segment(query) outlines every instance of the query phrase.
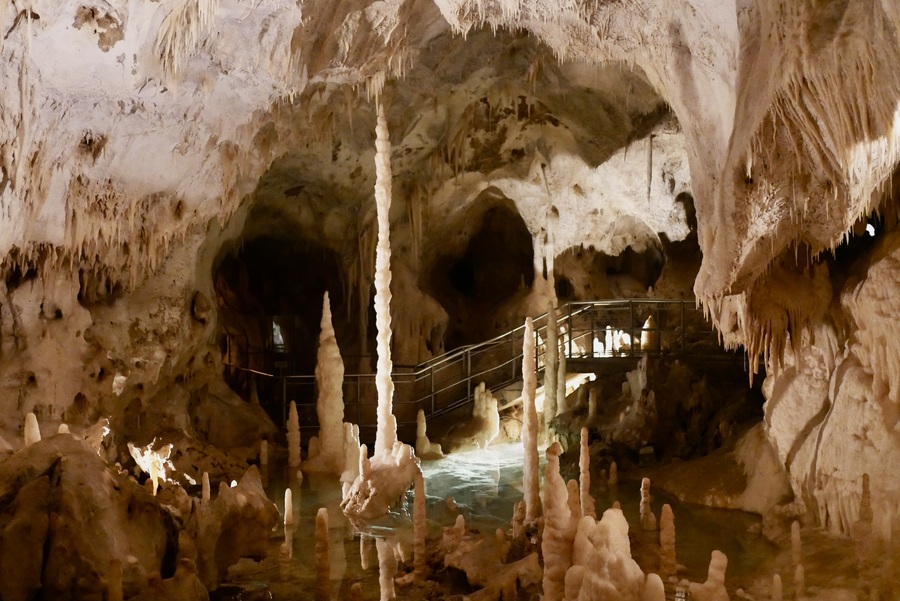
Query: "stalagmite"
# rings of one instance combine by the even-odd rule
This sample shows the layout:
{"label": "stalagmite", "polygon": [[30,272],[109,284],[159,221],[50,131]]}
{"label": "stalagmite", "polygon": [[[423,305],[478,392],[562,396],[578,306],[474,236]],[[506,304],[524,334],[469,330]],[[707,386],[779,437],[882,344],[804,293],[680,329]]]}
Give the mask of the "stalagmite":
{"label": "stalagmite", "polygon": [[588,516],[596,518],[596,511],[594,498],[590,494],[590,461],[589,446],[588,429],[584,426],[581,430],[579,464],[580,486],[580,500],[582,516]]}
{"label": "stalagmite", "polygon": [[352,485],[359,475],[360,455],[359,429],[358,425],[344,422],[343,426],[344,440],[344,468],[340,478],[342,485],[342,498],[346,497]]}
{"label": "stalagmite", "polygon": [[331,599],[330,588],[330,569],[331,565],[329,535],[329,522],[327,509],[323,507],[318,509],[315,522],[315,552],[316,584],[315,601],[328,601]]}
{"label": "stalagmite", "polygon": [[417,415],[417,434],[415,446],[417,456],[422,459],[434,459],[443,457],[442,449],[440,444],[432,443],[427,436],[427,427],[424,409],[419,409]]}
{"label": "stalagmite", "polygon": [[[300,437],[299,418],[295,401],[290,402],[287,426],[287,435],[289,459],[288,464],[290,468],[298,468],[301,464],[301,453],[300,449],[301,441]],[[291,472],[290,477],[295,475]]]}
{"label": "stalagmite", "polygon": [[327,290],[323,297],[321,327],[315,372],[318,393],[316,409],[319,422],[318,445],[314,456],[310,446],[310,457],[303,468],[307,471],[340,474],[344,466],[344,446],[343,427],[344,411],[343,390],[344,366],[333,328],[329,296]]}
{"label": "stalagmite", "polygon": [[66,434],[70,433],[70,431],[68,425],[64,423],[61,423],[58,428],[58,434]]}
{"label": "stalagmite", "polygon": [[33,412],[28,412],[25,417],[24,434],[24,446],[26,447],[41,440],[41,436],[38,422],[36,416]]}
{"label": "stalagmite", "polygon": [[474,441],[479,448],[485,448],[490,445],[499,434],[500,430],[500,418],[497,399],[493,395],[490,389],[486,388],[486,384],[482,381],[476,388],[474,392],[473,418],[472,422],[475,428]]}
{"label": "stalagmite", "polygon": [[203,472],[201,479],[201,498],[202,502],[207,503],[210,501],[211,495],[209,476],[207,472]]}
{"label": "stalagmite", "polygon": [[111,559],[106,579],[107,594],[106,601],[123,601],[124,598],[122,576],[122,563],[120,559]]}
{"label": "stalagmite", "polygon": [[286,527],[294,525],[294,514],[292,493],[292,489],[289,487],[285,489],[284,496],[284,523]]}
{"label": "stalagmite", "polygon": [[537,416],[534,403],[536,388],[535,360],[534,356],[535,346],[533,322],[530,317],[526,318],[523,345],[523,389],[522,393],[523,409],[523,420],[522,441],[524,449],[524,463],[523,484],[526,509],[526,523],[531,523],[538,519],[540,512],[539,487],[539,460],[537,446]]}
{"label": "stalagmite", "polygon": [[149,475],[150,489],[152,496],[156,496],[158,490],[159,484],[159,472],[157,462],[151,462]]}
{"label": "stalagmite", "polygon": [[393,547],[387,539],[379,538],[375,540],[379,564],[379,574],[380,596],[381,601],[390,601],[396,598],[395,591],[394,579],[397,569],[397,562]]}
{"label": "stalagmite", "polygon": [[772,581],[772,588],[771,601],[783,601],[783,589],[782,582],[781,578],[779,574],[774,574]]}
{"label": "stalagmite", "polygon": [[674,515],[672,508],[669,504],[664,504],[661,511],[660,520],[660,565],[662,573],[669,577],[677,575],[676,542]]}
{"label": "stalagmite", "polygon": [[666,601],[664,583],[658,574],[647,574],[645,586],[641,596],[641,601]]}
{"label": "stalagmite", "polygon": [[259,461],[261,467],[268,467],[268,443],[265,439],[260,442]]}
{"label": "stalagmite", "polygon": [[617,465],[615,461],[611,461],[609,471],[608,479],[608,483],[611,487],[618,484],[618,476]]}
{"label": "stalagmite", "polygon": [[727,565],[727,557],[718,550],[713,550],[711,556],[710,564],[709,564],[707,581],[703,583],[690,583],[690,591],[693,601],[729,601],[729,597],[725,585],[725,576]]}
{"label": "stalagmite", "polygon": [[376,173],[375,196],[378,231],[375,265],[375,294],[374,305],[376,317],[377,341],[377,361],[376,386],[378,398],[376,436],[374,450],[374,456],[386,455],[391,452],[397,439],[395,419],[392,412],[394,386],[391,376],[393,367],[391,356],[391,316],[390,312],[391,292],[391,272],[390,268],[391,252],[389,237],[390,233],[390,212],[392,197],[391,147],[383,105],[379,101],[377,108],[375,168]]}
{"label": "stalagmite", "polygon": [[792,564],[795,569],[802,561],[802,544],[799,521],[794,520],[791,525],[791,552]]}
{"label": "stalagmite", "polygon": [[[541,548],[544,561],[543,588],[544,598],[550,601],[563,600],[566,572],[572,564],[572,544],[579,515],[573,515],[569,500],[570,496],[568,487],[559,472],[559,456],[562,451],[559,443],[553,443],[546,451],[547,462],[545,468],[543,505],[544,515],[544,527]],[[577,499],[577,494],[573,495]]]}
{"label": "stalagmite", "polygon": [[544,396],[543,407],[544,422],[547,427],[557,415],[558,403],[558,387],[557,383],[559,350],[557,318],[555,305],[550,301],[547,316],[547,338],[545,342],[544,365]]}
{"label": "stalagmite", "polygon": [[525,509],[525,501],[521,500],[515,504],[511,524],[511,535],[514,540],[524,535]]}
{"label": "stalagmite", "polygon": [[368,475],[361,472],[344,496],[341,506],[345,514],[371,520],[387,513],[391,504],[399,500],[412,484],[416,474],[420,471],[419,462],[412,447],[397,440],[397,423],[392,411],[394,385],[392,380],[390,303],[391,299],[390,242],[391,170],[391,148],[383,105],[377,103],[377,111],[375,167],[376,173],[375,194],[378,231],[375,266],[375,304],[378,355],[376,379],[376,386],[378,397],[375,445]]}
{"label": "stalagmite", "polygon": [[424,477],[420,471],[416,476],[414,483],[414,496],[413,517],[414,539],[414,579],[419,582],[425,580],[426,556],[426,535],[427,531],[426,516],[426,499]]}
{"label": "stalagmite", "polygon": [[650,479],[645,477],[642,480],[640,492],[641,492],[640,510],[641,524],[642,529],[647,530],[655,530],[657,526],[657,521],[650,504],[651,500],[650,493]]}
{"label": "stalagmite", "polygon": [[567,369],[566,344],[563,336],[558,342],[559,346],[557,365],[558,372],[557,376],[556,415],[568,412],[570,408],[568,404],[567,393]]}

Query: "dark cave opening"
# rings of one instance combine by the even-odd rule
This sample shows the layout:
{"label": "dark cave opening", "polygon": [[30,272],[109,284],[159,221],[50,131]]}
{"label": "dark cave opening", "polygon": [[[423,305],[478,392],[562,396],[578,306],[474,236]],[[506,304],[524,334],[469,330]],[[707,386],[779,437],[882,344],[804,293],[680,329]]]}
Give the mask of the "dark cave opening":
{"label": "dark cave opening", "polygon": [[[505,324],[497,323],[496,315],[519,293],[532,287],[534,276],[532,237],[512,201],[505,198],[494,199],[487,208],[476,204],[474,208],[480,215],[469,214],[460,224],[456,248],[438,256],[427,273],[427,289],[444,307],[451,317],[445,341],[447,349],[489,338],[502,330]],[[473,227],[471,235],[466,231],[468,227]]]}
{"label": "dark cave opening", "polygon": [[342,280],[342,262],[339,253],[319,243],[299,236],[290,236],[281,231],[251,239],[221,259],[213,272],[219,313],[219,323],[223,334],[220,339],[230,387],[247,400],[256,395],[259,399],[280,398],[280,391],[275,390],[277,379],[262,374],[310,374],[314,373],[324,291],[328,291],[338,340],[347,333],[347,321],[339,318],[346,314]]}

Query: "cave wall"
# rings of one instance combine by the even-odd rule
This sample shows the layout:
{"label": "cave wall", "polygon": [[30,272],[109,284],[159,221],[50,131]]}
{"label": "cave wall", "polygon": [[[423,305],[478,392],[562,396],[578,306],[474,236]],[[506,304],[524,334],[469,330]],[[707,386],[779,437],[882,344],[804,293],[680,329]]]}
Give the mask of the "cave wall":
{"label": "cave wall", "polygon": [[818,320],[799,334],[800,339],[786,348],[783,366],[767,377],[764,385],[766,433],[787,469],[796,496],[819,524],[836,533],[850,534],[853,523],[858,520],[863,472],[870,475],[875,534],[887,540],[897,535],[900,485],[893,469],[900,457],[898,390],[897,291],[900,286],[900,234],[893,232],[882,238],[874,249],[856,262],[854,275],[848,278]]}
{"label": "cave wall", "polygon": [[[388,104],[397,194],[393,216],[401,300],[423,312],[396,320],[410,362],[442,326],[441,310],[421,295],[419,271],[446,241],[442,227],[492,187],[513,201],[533,238],[536,275],[544,261],[581,244],[613,256],[664,235],[671,242],[691,235],[680,193],[693,194],[702,263],[693,288],[728,342],[786,365],[770,379],[769,435],[794,478],[795,491],[829,524],[844,530],[860,470],[870,468],[882,503],[895,484],[874,458],[896,454],[895,408],[900,389],[891,334],[897,284],[892,245],[850,289],[822,267],[806,268],[884,200],[886,183],[898,162],[900,10],[893,0],[835,2],[781,0],[563,3],[547,0],[325,1],[273,0],[250,9],[242,2],[91,1],[3,3],[0,14],[7,33],[0,49],[0,220],[0,262],[5,290],[0,290],[0,390],[16,409],[2,414],[8,437],[17,434],[22,413],[32,408],[53,421],[73,406],[89,420],[140,397],[177,425],[195,427],[185,407],[191,394],[220,373],[211,267],[225,245],[238,244],[249,205],[296,188],[298,166],[324,203],[343,199],[333,213],[311,213],[304,223],[328,236],[348,235],[334,247],[349,257],[346,287],[362,299],[370,289],[373,98]],[[509,314],[542,312],[555,288],[537,276],[532,292]],[[838,446],[849,441],[857,452],[838,455]],[[364,324],[368,303],[360,301],[359,319]],[[354,219],[333,217],[350,206]]]}

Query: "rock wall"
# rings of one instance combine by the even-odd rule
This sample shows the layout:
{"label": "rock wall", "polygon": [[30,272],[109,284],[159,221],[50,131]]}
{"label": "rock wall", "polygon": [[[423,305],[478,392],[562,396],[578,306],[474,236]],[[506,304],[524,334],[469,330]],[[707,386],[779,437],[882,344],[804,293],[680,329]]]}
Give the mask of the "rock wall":
{"label": "rock wall", "polygon": [[900,459],[900,437],[896,379],[900,362],[897,344],[898,289],[900,285],[900,233],[887,235],[867,257],[861,258],[856,266],[859,275],[849,278],[831,304],[827,315],[801,333],[803,337],[785,351],[784,367],[768,377],[764,386],[766,431],[788,471],[794,492],[820,524],[835,532],[850,534],[852,525],[858,518],[863,473],[870,474],[875,533],[886,539],[896,536],[900,514],[900,486],[894,469]]}

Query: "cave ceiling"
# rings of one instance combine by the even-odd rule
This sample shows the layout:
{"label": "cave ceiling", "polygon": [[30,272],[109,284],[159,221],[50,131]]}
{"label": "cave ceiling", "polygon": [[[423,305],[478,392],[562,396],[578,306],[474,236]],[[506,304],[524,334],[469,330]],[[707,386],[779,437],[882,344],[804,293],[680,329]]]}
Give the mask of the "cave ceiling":
{"label": "cave ceiling", "polygon": [[[893,0],[831,2],[682,0],[673,2],[509,0],[266,1],[249,5],[235,0],[42,2],[6,2],[0,18],[7,32],[0,51],[4,101],[0,122],[0,165],[2,169],[0,250],[6,271],[35,263],[104,274],[108,284],[131,289],[170,258],[173,247],[225,225],[233,215],[270,208],[274,224],[284,211],[307,212],[322,226],[312,233],[340,248],[370,220],[374,99],[387,105],[394,150],[395,191],[429,199],[425,235],[491,186],[517,202],[529,228],[536,232],[548,198],[578,204],[578,196],[611,193],[625,200],[613,210],[640,219],[651,233],[682,239],[688,231],[651,202],[641,209],[628,209],[647,195],[638,189],[647,139],[665,157],[683,157],[685,165],[673,164],[669,194],[691,191],[695,199],[699,243],[704,255],[694,292],[714,315],[735,304],[738,340],[756,323],[746,296],[764,285],[775,260],[800,248],[811,258],[839,243],[852,225],[878,207],[897,161],[900,9]],[[605,222],[583,225],[561,207],[559,251],[576,243],[625,248]],[[589,187],[579,171],[612,169],[618,155],[634,163],[616,183]],[[773,329],[804,309],[783,306]]]}

